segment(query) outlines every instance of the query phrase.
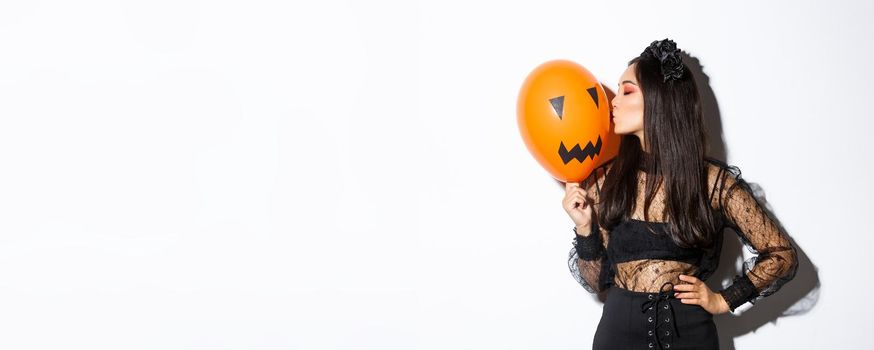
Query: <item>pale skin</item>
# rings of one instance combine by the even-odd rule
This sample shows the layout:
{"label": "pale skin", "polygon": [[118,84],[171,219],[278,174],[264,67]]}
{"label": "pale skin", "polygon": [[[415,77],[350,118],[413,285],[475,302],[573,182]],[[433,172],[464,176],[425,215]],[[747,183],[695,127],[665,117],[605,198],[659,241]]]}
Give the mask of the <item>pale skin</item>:
{"label": "pale skin", "polygon": [[[634,135],[638,137],[641,145],[646,145],[645,141],[643,117],[644,113],[644,100],[643,95],[635,76],[636,63],[628,67],[622,74],[619,80],[618,92],[612,101],[612,115],[615,133],[622,135]],[[729,312],[729,307],[721,294],[712,291],[704,282],[693,276],[680,274],[679,279],[683,282],[674,286],[674,296],[679,299],[682,303],[698,305],[712,314],[720,314]],[[578,182],[567,182],[566,187],[566,194],[561,204],[576,226],[578,235],[586,236],[591,232],[592,200],[588,198]],[[644,146],[647,151],[648,147]]]}

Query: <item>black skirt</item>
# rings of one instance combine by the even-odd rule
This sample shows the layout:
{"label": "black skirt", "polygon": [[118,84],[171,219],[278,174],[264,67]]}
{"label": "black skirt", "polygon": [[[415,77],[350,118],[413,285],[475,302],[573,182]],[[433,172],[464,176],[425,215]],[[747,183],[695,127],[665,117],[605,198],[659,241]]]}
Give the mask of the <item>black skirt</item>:
{"label": "black skirt", "polygon": [[[719,344],[717,331],[712,314],[699,305],[685,304],[673,296],[672,283],[669,282],[662,286],[663,293],[652,293],[636,292],[612,286],[608,290],[600,321],[594,337],[593,346],[594,350],[615,349],[631,350],[639,349],[719,349]],[[671,288],[666,289],[665,285]]]}

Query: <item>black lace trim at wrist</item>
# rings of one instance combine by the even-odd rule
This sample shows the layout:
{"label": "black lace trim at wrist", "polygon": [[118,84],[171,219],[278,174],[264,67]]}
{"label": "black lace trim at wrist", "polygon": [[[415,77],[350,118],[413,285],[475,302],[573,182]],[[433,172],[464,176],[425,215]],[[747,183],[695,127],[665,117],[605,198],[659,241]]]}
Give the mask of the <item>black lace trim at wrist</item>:
{"label": "black lace trim at wrist", "polygon": [[742,274],[735,277],[732,284],[722,290],[718,291],[728,303],[731,313],[738,307],[751,300],[757,296],[757,292],[753,284],[746,274]]}
{"label": "black lace trim at wrist", "polygon": [[574,227],[575,238],[574,239],[574,246],[579,257],[584,260],[595,260],[600,258],[603,254],[605,252],[600,235],[594,227],[589,235],[585,237],[578,234],[577,233],[576,227]]}

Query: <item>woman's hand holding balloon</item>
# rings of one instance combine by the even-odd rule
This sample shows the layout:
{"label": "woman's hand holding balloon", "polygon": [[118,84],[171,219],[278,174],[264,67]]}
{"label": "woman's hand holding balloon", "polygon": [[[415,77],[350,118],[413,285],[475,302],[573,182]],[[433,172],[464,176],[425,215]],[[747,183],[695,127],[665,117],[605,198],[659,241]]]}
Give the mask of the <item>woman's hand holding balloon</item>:
{"label": "woman's hand holding balloon", "polygon": [[581,188],[579,183],[575,182],[566,182],[566,194],[562,201],[563,207],[570,217],[576,226],[577,234],[581,236],[588,236],[591,230],[592,210],[591,200],[588,198],[585,190]]}

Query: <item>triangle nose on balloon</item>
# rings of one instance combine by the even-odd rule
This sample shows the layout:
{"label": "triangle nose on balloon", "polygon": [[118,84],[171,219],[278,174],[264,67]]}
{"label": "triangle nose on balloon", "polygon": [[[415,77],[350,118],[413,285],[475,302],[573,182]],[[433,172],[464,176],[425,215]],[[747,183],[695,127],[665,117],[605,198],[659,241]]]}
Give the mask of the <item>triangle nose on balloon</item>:
{"label": "triangle nose on balloon", "polygon": [[554,110],[559,118],[562,119],[563,115],[563,104],[564,96],[560,96],[558,97],[552,98],[549,100]]}

